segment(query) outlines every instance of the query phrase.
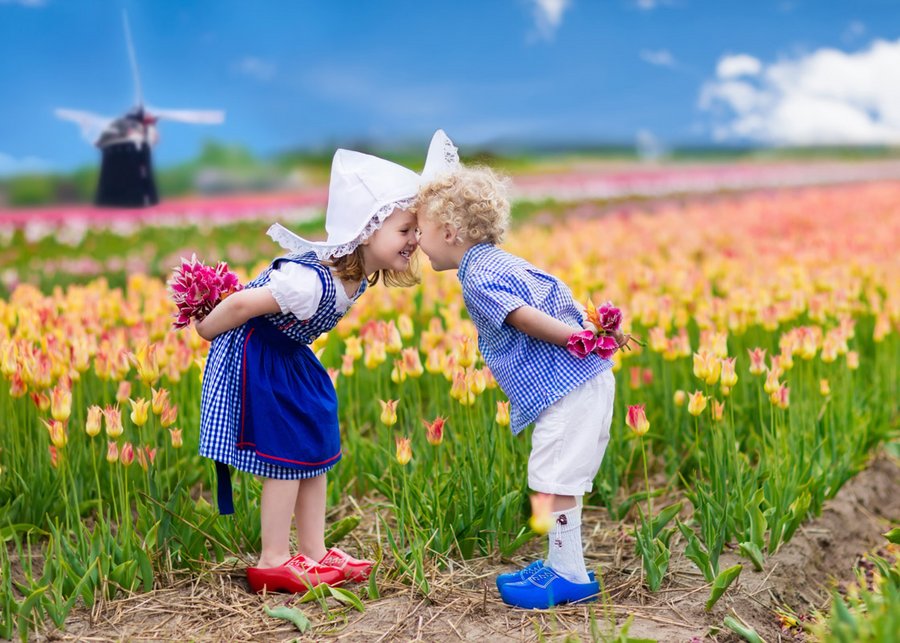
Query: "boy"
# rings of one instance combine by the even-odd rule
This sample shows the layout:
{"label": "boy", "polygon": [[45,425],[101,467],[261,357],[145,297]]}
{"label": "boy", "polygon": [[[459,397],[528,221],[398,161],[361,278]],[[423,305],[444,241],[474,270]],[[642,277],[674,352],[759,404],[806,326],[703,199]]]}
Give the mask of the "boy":
{"label": "boy", "polygon": [[[561,603],[596,600],[600,585],[586,569],[581,544],[581,497],[591,489],[609,439],[615,389],[611,362],[593,353],[579,359],[565,348],[572,334],[583,331],[584,315],[565,283],[498,247],[508,225],[510,207],[504,184],[491,170],[462,168],[446,155],[452,145],[446,137],[443,143],[431,147],[441,153],[448,170],[421,188],[415,207],[418,218],[419,245],[437,271],[457,269],[467,310],[477,329],[479,347],[485,361],[510,401],[512,432],[517,435],[530,423],[535,422],[528,466],[528,486],[535,491],[553,495],[554,526],[549,533],[549,555],[546,562],[538,560],[519,572],[499,575],[497,582],[502,598],[509,605],[526,608],[545,608]],[[621,348],[628,339],[619,332],[614,337]],[[425,177],[435,175],[426,163]]]}

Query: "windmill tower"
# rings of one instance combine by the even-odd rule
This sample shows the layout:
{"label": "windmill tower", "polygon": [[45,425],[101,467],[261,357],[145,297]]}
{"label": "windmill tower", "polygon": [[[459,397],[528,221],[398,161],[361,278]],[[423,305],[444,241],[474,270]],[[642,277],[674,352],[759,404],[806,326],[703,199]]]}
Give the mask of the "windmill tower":
{"label": "windmill tower", "polygon": [[136,57],[127,16],[123,10],[123,22],[135,89],[135,106],[121,117],[112,118],[83,111],[59,108],[54,111],[57,117],[75,122],[80,126],[83,137],[101,150],[101,164],[95,202],[98,206],[119,207],[144,207],[155,205],[159,200],[153,172],[151,148],[158,142],[157,122],[162,119],[193,124],[221,124],[224,120],[224,112],[216,110],[176,110],[145,107]]}

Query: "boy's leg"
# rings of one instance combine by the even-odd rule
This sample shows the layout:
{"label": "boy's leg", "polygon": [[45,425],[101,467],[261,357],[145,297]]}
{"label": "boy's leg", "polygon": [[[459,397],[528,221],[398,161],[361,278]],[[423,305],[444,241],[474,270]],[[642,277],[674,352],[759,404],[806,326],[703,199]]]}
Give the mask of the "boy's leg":
{"label": "boy's leg", "polygon": [[281,566],[291,558],[290,549],[290,532],[291,518],[297,497],[298,480],[286,480],[265,478],[263,484],[260,507],[261,511],[261,524],[262,550],[258,563],[258,568],[269,568]]}
{"label": "boy's leg", "polygon": [[296,503],[293,509],[295,519],[299,552],[313,561],[319,561],[323,559],[327,552],[324,541],[327,483],[326,474],[315,477],[299,480],[299,489],[296,495]]}
{"label": "boy's leg", "polygon": [[566,579],[576,583],[590,583],[584,559],[581,532],[581,497],[554,495],[553,502],[553,514],[554,524],[548,535],[548,558],[546,564]]}

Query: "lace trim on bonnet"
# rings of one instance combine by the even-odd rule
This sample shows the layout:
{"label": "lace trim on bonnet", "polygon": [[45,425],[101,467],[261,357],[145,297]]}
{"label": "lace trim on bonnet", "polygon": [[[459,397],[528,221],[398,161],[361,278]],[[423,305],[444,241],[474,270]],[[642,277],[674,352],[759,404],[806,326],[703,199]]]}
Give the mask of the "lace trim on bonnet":
{"label": "lace trim on bonnet", "polygon": [[313,251],[319,259],[337,258],[350,254],[364,241],[370,237],[379,229],[394,209],[408,209],[414,202],[416,197],[410,197],[386,204],[377,210],[372,216],[360,234],[352,241],[337,245],[327,245],[323,242],[315,242],[307,240],[279,224],[275,224],[270,227],[267,234],[284,249],[299,254]]}

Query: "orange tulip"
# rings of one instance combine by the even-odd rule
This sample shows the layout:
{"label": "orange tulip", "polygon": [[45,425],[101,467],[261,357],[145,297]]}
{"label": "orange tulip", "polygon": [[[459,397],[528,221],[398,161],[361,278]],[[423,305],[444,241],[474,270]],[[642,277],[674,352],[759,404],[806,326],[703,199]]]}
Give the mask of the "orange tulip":
{"label": "orange tulip", "polygon": [[820,394],[824,397],[828,397],[831,393],[830,385],[828,379],[820,379]]}
{"label": "orange tulip", "polygon": [[756,375],[762,374],[766,369],[765,361],[766,353],[766,349],[756,348],[752,350],[748,349],[751,362],[750,368],[749,370],[751,374]]}
{"label": "orange tulip", "polygon": [[168,397],[169,393],[168,389],[162,388],[158,389],[151,388],[152,397],[151,398],[151,406],[152,410],[155,415],[160,415],[168,405]]}
{"label": "orange tulip", "polygon": [[684,390],[676,390],[673,396],[673,401],[676,406],[679,407],[683,406],[686,400],[687,396]]}
{"label": "orange tulip", "polygon": [[720,403],[717,399],[712,401],[711,411],[712,419],[717,422],[722,420],[724,413],[724,401]]}
{"label": "orange tulip", "polygon": [[345,377],[350,377],[355,373],[354,364],[354,360],[352,356],[348,354],[344,354],[342,357],[342,361],[341,372]]}
{"label": "orange tulip", "polygon": [[107,462],[111,464],[117,462],[119,458],[119,454],[117,444],[115,441],[108,441],[108,449],[106,457]]}
{"label": "orange tulip", "polygon": [[177,418],[177,405],[171,406],[167,403],[160,415],[160,423],[163,428],[167,428],[174,424]]}
{"label": "orange tulip", "polygon": [[104,409],[103,412],[106,424],[106,434],[111,438],[116,438],[122,435],[124,430],[123,428],[121,414],[118,406],[107,405]]}
{"label": "orange tulip", "polygon": [[119,383],[116,395],[116,400],[119,404],[123,404],[130,399],[131,391],[132,386],[130,381],[124,380]]}
{"label": "orange tulip", "polygon": [[423,423],[426,429],[426,438],[429,443],[434,446],[440,445],[443,439],[443,434],[445,423],[445,418],[438,416],[433,422],[429,423],[423,419]]}
{"label": "orange tulip", "polygon": [[510,403],[509,401],[497,401],[497,409],[495,417],[495,422],[500,426],[510,426],[510,411],[509,407]]}
{"label": "orange tulip", "polygon": [[133,445],[129,442],[125,442],[122,447],[120,453],[120,461],[123,466],[127,467],[131,465],[135,457]]}
{"label": "orange tulip", "polygon": [[169,430],[171,437],[171,444],[173,448],[178,449],[183,446],[183,441],[182,430],[177,428],[170,428]]}

